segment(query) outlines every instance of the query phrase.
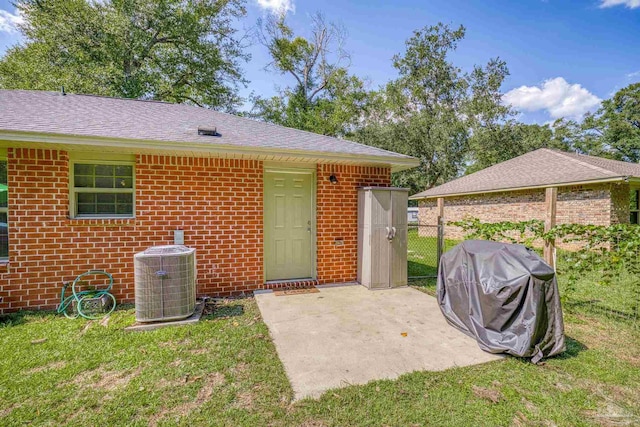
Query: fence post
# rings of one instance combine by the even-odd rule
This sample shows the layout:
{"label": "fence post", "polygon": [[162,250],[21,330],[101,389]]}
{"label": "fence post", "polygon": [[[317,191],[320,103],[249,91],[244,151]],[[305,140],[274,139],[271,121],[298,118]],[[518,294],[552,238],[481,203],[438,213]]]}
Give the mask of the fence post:
{"label": "fence post", "polygon": [[438,224],[440,223],[440,219],[444,217],[444,198],[442,197],[438,197],[437,200],[437,214]]}
{"label": "fence post", "polygon": [[[550,187],[545,189],[545,203],[546,211],[544,229],[545,233],[549,231],[556,225],[556,216],[557,194],[557,187]],[[546,239],[544,243],[544,259],[552,268],[556,269],[555,260],[555,239]]]}
{"label": "fence post", "polygon": [[438,275],[439,272],[440,260],[445,248],[444,243],[444,219],[441,215],[439,218],[438,216],[437,235],[437,264],[436,269]]}

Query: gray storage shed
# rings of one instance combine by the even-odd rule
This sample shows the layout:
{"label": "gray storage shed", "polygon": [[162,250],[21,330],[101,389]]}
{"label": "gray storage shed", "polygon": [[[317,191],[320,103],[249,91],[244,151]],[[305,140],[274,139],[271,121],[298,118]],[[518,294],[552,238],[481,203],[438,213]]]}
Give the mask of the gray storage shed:
{"label": "gray storage shed", "polygon": [[407,213],[408,189],[384,187],[364,187],[358,189],[358,254],[357,279],[359,283],[371,289],[382,289],[403,286],[407,286]]}

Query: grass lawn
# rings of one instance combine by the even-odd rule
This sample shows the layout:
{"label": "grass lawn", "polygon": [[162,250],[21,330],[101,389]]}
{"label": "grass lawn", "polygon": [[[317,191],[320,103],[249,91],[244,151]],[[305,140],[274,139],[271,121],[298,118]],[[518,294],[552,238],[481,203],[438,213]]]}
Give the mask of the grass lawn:
{"label": "grass lawn", "polygon": [[[408,232],[408,273],[409,277],[431,276],[435,277],[437,273],[437,234],[436,227],[423,227],[423,233],[430,235],[425,237],[419,237],[418,228],[410,226]],[[450,249],[460,242],[453,240],[445,239],[445,251]]]}
{"label": "grass lawn", "polygon": [[473,367],[457,368],[442,372],[418,372],[405,375],[395,381],[384,380],[328,392],[320,399],[291,403],[292,392],[254,300],[248,298],[227,301],[218,305],[213,315],[194,326],[169,328],[150,332],[126,333],[121,328],[133,322],[133,309],[116,310],[106,325],[96,321],[70,320],[47,313],[13,315],[3,319],[0,335],[2,354],[0,361],[0,425],[112,425],[331,426],[387,425],[394,426],[485,426],[508,425],[525,426],[640,425],[640,335],[637,330],[612,321],[585,315],[566,315],[569,351],[539,367],[514,358]]}
{"label": "grass lawn", "polygon": [[[514,358],[472,367],[456,368],[441,372],[414,372],[393,381],[385,380],[329,391],[319,399],[291,403],[293,393],[253,298],[217,302],[214,312],[198,324],[137,333],[122,331],[135,320],[132,308],[117,309],[106,322],[68,319],[48,313],[23,313],[0,317],[0,426],[37,425],[64,425],[307,426],[627,426],[640,425],[640,328],[592,312],[582,313],[576,307],[565,313],[568,352],[539,366]],[[413,282],[419,289],[433,293],[434,280]]]}

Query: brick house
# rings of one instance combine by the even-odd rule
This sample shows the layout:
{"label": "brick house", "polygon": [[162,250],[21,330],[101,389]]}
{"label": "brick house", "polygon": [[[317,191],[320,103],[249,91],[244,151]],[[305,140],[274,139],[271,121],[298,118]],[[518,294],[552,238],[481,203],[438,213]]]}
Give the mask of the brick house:
{"label": "brick house", "polygon": [[[419,200],[419,221],[424,224],[435,224],[441,216],[448,222],[471,218],[477,218],[484,222],[521,221],[536,219],[562,223],[606,225],[621,223],[638,223],[640,179],[640,164],[619,161],[543,148],[492,166],[414,195],[410,199]],[[463,231],[457,227],[445,226],[446,238],[459,239],[464,237]],[[554,206],[555,214],[552,219],[549,214],[549,206]]]}
{"label": "brick house", "polygon": [[115,276],[114,294],[119,301],[133,301],[133,255],[153,245],[174,244],[174,230],[183,230],[185,245],[196,248],[197,266],[197,291],[199,295],[228,295],[302,282],[321,283],[349,282],[356,280],[357,190],[359,186],[389,186],[391,172],[415,167],[419,161],[407,156],[351,142],[269,124],[193,106],[49,92],[0,90],[0,197],[0,313],[23,309],[53,308],[58,302],[61,284],[90,269],[104,269]]}

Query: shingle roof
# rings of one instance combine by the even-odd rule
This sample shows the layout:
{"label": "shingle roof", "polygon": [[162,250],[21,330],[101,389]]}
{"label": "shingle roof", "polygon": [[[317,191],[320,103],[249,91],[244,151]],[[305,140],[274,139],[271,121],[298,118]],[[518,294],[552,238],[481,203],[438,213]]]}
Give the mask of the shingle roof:
{"label": "shingle roof", "polygon": [[[417,165],[417,160],[408,156],[349,141],[284,127],[189,105],[72,94],[63,95],[57,92],[13,90],[0,90],[0,131],[14,131],[135,140],[172,142],[178,144],[209,144],[213,149],[217,146],[283,150],[294,150],[341,155],[377,157],[393,161],[414,163],[410,167]],[[200,136],[197,131],[198,127],[216,127],[220,137]]]}
{"label": "shingle roof", "polygon": [[564,152],[551,149],[542,148],[443,184],[417,194],[410,198],[415,199],[497,191],[551,185],[559,186],[591,181],[622,179],[629,177],[640,177],[640,164],[611,160],[597,157]]}

